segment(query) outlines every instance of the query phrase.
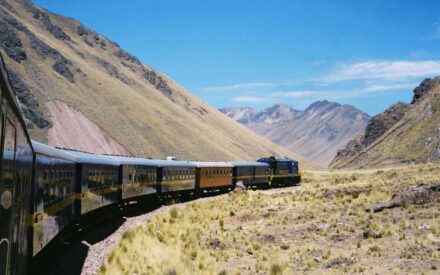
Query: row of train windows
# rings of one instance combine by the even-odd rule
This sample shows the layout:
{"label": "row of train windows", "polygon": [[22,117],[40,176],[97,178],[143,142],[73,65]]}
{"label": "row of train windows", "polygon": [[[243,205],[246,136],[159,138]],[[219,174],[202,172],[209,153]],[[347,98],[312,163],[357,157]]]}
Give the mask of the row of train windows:
{"label": "row of train windows", "polygon": [[163,176],[163,180],[177,180],[194,179],[195,177],[195,175],[193,174],[181,174],[179,175],[175,175]]}
{"label": "row of train windows", "polygon": [[164,170],[164,176],[177,175],[192,175],[194,174],[194,170]]}
{"label": "row of train windows", "polygon": [[46,170],[44,171],[43,172],[43,180],[62,179],[71,178],[75,176],[75,172],[74,171],[64,170]]}
{"label": "row of train windows", "polygon": [[156,179],[156,172],[153,170],[145,171],[139,170],[135,170],[137,171],[130,172],[128,176],[128,179],[133,182],[140,182],[155,181]]}
{"label": "row of train windows", "polygon": [[60,199],[64,198],[73,194],[73,188],[69,188],[69,186],[58,186],[54,187],[48,187],[44,188],[44,202],[45,206],[59,200]]}
{"label": "row of train windows", "polygon": [[164,170],[163,174],[163,180],[179,180],[194,179],[194,177],[195,179],[194,170]]}
{"label": "row of train windows", "polygon": [[117,176],[117,173],[119,172],[112,170],[103,170],[105,171],[99,170],[92,170],[88,172],[88,176],[90,177],[97,176]]}
{"label": "row of train windows", "polygon": [[93,189],[94,188],[101,188],[106,186],[110,186],[117,182],[117,171],[97,171],[93,170],[88,172],[88,187]]}
{"label": "row of train windows", "polygon": [[223,177],[232,176],[232,170],[230,169],[223,169],[220,168],[216,169],[202,169],[201,171],[201,175],[204,177]]}

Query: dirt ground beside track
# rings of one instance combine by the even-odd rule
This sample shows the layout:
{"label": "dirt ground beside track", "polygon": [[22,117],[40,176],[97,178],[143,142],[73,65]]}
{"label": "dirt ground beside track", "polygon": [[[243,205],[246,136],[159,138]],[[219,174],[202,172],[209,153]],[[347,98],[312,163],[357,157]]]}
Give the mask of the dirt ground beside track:
{"label": "dirt ground beside track", "polygon": [[[430,164],[383,170],[331,172],[306,172],[301,186],[263,191],[237,191],[222,196],[164,208],[156,213],[151,213],[123,232],[110,244],[106,243],[91,254],[91,258],[103,264],[99,272],[105,274],[294,274],[300,273],[339,274],[343,272],[375,274],[438,274],[440,267],[440,165]],[[87,260],[85,268],[87,274],[97,271],[89,269]]]}

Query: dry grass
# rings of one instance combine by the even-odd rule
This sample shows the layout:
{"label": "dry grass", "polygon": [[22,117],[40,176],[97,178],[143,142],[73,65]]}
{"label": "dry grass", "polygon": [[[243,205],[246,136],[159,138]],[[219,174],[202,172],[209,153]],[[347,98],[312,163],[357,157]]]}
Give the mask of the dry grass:
{"label": "dry grass", "polygon": [[375,213],[365,211],[370,206],[390,201],[396,193],[403,194],[414,187],[437,183],[440,175],[440,165],[418,165],[413,167],[383,171],[305,172],[303,186],[276,190],[236,192],[209,202],[194,202],[184,209],[172,208],[168,213],[158,215],[146,224],[135,229],[127,234],[102,267],[101,274],[240,274],[343,273],[436,273],[440,267],[440,232],[438,198],[421,204],[409,204]]}

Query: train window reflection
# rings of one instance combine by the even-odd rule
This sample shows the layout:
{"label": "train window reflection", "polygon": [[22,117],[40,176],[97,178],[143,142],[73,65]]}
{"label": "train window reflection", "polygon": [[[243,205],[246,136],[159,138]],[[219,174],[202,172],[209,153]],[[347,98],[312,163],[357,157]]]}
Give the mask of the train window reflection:
{"label": "train window reflection", "polygon": [[12,185],[12,183],[14,176],[14,163],[15,159],[16,141],[16,132],[15,128],[11,122],[6,118],[5,131],[4,150],[3,155],[2,180],[3,184],[8,187]]}

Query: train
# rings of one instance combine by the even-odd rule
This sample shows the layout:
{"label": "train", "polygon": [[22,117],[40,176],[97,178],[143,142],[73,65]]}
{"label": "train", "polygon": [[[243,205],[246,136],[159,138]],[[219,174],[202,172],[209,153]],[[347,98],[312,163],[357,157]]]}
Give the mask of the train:
{"label": "train", "polygon": [[64,148],[57,148],[31,140],[15,94],[8,76],[3,58],[0,54],[0,90],[1,94],[0,123],[1,134],[0,147],[0,274],[31,274],[36,261],[62,234],[88,221],[103,211],[119,211],[128,207],[132,204],[142,205],[150,202],[161,203],[168,198],[196,198],[208,195],[232,191],[238,186],[257,189],[291,186],[300,184],[301,176],[297,160],[286,158],[269,157],[247,162],[184,161],[171,158],[167,160],[111,155],[101,155]]}

